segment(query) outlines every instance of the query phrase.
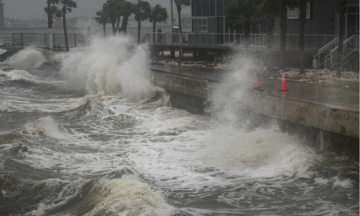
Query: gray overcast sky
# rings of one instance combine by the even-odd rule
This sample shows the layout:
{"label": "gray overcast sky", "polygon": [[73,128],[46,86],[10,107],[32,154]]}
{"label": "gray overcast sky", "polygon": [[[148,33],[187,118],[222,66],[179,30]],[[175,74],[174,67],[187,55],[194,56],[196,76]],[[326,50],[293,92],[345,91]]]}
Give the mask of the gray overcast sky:
{"label": "gray overcast sky", "polygon": [[[46,5],[46,0],[3,0],[4,6],[4,12],[6,17],[10,18],[15,17],[15,19],[34,19],[39,18],[46,17],[44,10],[44,8]],[[95,15],[95,11],[100,9],[106,0],[75,0],[78,4],[78,8],[73,11],[68,17],[91,17]],[[170,0],[148,0],[152,7],[159,3],[163,7],[168,8],[168,14],[170,17]],[[183,11],[183,13],[188,14],[190,13],[190,9],[188,8]],[[134,2],[134,0],[128,0]],[[174,11],[174,17],[176,14]]]}

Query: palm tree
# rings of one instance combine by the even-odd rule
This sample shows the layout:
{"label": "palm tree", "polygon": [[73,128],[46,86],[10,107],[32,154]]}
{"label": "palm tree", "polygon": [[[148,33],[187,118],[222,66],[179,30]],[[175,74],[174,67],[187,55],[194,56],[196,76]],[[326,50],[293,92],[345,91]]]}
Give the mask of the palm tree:
{"label": "palm tree", "polygon": [[103,25],[104,38],[105,36],[106,38],[106,25],[108,22],[108,17],[106,13],[105,14],[104,10],[98,10],[100,11],[96,11],[96,13],[97,17],[95,18],[98,23]]}
{"label": "palm tree", "polygon": [[299,57],[299,62],[300,74],[305,74],[305,58],[304,54],[305,36],[305,26],[306,12],[306,8],[307,0],[299,0],[299,15],[300,23],[299,42],[299,50],[300,48]]}
{"label": "palm tree", "polygon": [[141,25],[141,21],[142,21],[146,20],[149,16],[150,14],[151,8],[150,4],[146,1],[140,1],[135,4],[134,4],[133,8],[133,12],[135,15],[135,19],[138,23],[138,43],[140,43],[140,39]]}
{"label": "palm tree", "polygon": [[107,15],[110,22],[112,26],[113,34],[115,35],[119,27],[120,21],[120,10],[119,8],[120,4],[125,0],[107,0],[107,1],[103,6],[103,10],[106,15]]}
{"label": "palm tree", "polygon": [[156,23],[159,22],[159,23],[167,20],[168,16],[166,8],[161,7],[158,3],[156,6],[152,8],[149,18],[149,21],[153,23],[153,41],[155,44],[155,39]]}
{"label": "palm tree", "polygon": [[130,2],[127,1],[123,1],[120,5],[120,12],[121,16],[123,16],[122,24],[120,30],[122,32],[126,34],[127,32],[127,30],[128,20],[133,11],[133,9],[134,5]]}
{"label": "palm tree", "polygon": [[47,0],[47,7],[44,8],[45,13],[47,14],[48,22],[48,32],[49,42],[48,49],[50,49],[52,45],[52,33],[53,19],[57,19],[61,17],[62,15],[60,10],[54,5],[52,4],[58,4],[59,2],[59,0]]}
{"label": "palm tree", "polygon": [[186,6],[190,6],[191,2],[191,0],[174,0],[174,2],[176,6],[176,10],[178,14],[179,26],[179,32],[182,33],[181,17],[181,12],[182,8]]}
{"label": "palm tree", "polygon": [[77,8],[77,3],[72,0],[61,0],[62,7],[63,25],[64,30],[65,42],[66,51],[69,51],[69,46],[67,34],[66,19],[66,15],[67,13],[71,13],[73,8]]}

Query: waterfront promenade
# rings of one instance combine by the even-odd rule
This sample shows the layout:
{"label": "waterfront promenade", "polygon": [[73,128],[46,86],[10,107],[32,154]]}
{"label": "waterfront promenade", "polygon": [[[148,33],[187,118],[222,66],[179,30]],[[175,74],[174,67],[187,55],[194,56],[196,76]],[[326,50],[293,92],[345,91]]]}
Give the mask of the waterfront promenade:
{"label": "waterfront promenade", "polygon": [[[238,117],[246,113],[254,124],[262,123],[268,119],[277,119],[280,130],[296,135],[302,140],[309,145],[322,150],[329,150],[340,155],[345,155],[355,161],[359,161],[359,92],[350,88],[346,89],[347,84],[356,85],[356,83],[336,82],[330,85],[301,82],[294,80],[288,80],[286,84],[289,91],[285,92],[280,92],[281,82],[281,75],[278,70],[277,72],[259,72],[258,75],[259,84],[262,91],[254,90],[252,77],[243,77],[250,83],[242,83],[240,88],[243,89],[242,98],[235,102],[238,106],[236,110]],[[157,85],[166,89],[171,98],[172,106],[178,108],[187,110],[192,113],[201,114],[206,114],[207,104],[211,103],[213,93],[219,86],[224,85],[227,81],[226,77],[230,72],[218,70],[212,68],[182,67],[165,64],[159,64],[155,63],[150,66],[152,73],[152,82]]]}
{"label": "waterfront promenade", "polygon": [[[303,82],[286,79],[286,85],[289,90],[286,94],[286,98],[302,101],[306,101],[321,104],[328,107],[338,108],[339,109],[359,112],[359,92],[343,88],[341,85],[345,85],[347,84],[330,85],[326,85]],[[203,68],[184,66],[179,67],[174,65],[158,63],[151,64],[151,69],[154,70],[172,74],[176,74],[190,77],[196,79],[208,80],[210,82],[220,82],[230,72],[212,68]],[[264,94],[278,97],[282,97],[279,90],[281,86],[281,77],[280,73],[275,74],[273,73],[259,73],[258,76],[260,88],[264,90]],[[249,83],[250,87],[254,83]]]}

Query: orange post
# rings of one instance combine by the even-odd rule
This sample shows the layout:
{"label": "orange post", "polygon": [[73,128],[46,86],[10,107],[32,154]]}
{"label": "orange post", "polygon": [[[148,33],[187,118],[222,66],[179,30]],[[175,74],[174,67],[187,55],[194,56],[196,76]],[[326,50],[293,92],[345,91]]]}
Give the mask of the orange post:
{"label": "orange post", "polygon": [[260,88],[259,87],[259,85],[257,75],[255,71],[254,74],[254,89]]}
{"label": "orange post", "polygon": [[286,88],[285,73],[284,71],[282,75],[282,80],[281,89],[278,91],[288,91],[288,89]]}

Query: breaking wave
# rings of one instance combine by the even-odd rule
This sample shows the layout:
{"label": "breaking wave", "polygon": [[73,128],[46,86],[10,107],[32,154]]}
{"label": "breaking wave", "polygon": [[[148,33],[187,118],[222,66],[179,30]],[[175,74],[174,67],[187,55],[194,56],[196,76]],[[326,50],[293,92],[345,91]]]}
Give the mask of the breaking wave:
{"label": "breaking wave", "polygon": [[61,71],[65,79],[72,83],[74,87],[87,90],[89,94],[96,94],[100,93],[113,95],[117,95],[121,93],[125,95],[130,99],[135,100],[139,100],[155,96],[160,89],[153,86],[149,80],[150,75],[148,67],[147,54],[147,46],[136,46],[128,37],[112,37],[107,39],[99,38],[94,38],[88,49],[76,51],[71,53],[61,55],[62,66]]}
{"label": "breaking wave", "polygon": [[43,54],[39,51],[32,48],[24,48],[26,49],[20,51],[6,60],[5,63],[21,68],[25,69],[36,68],[40,67],[43,63],[47,61],[47,60]]}
{"label": "breaking wave", "polygon": [[13,81],[20,80],[28,81],[33,82],[39,82],[39,79],[38,79],[26,71],[24,70],[13,70],[9,72],[6,72],[0,71],[0,76],[4,76],[9,78],[9,79]]}
{"label": "breaking wave", "polygon": [[61,193],[53,194],[51,198],[39,204],[37,209],[31,212],[34,215],[47,215],[57,213],[61,209],[71,215],[75,213],[83,215],[142,215],[146,216],[155,215],[170,215],[173,208],[168,205],[160,194],[154,191],[147,185],[141,182],[134,177],[127,176],[120,179],[105,179],[79,180],[71,182],[66,182],[54,179],[55,180],[47,180],[42,184],[45,190],[54,190],[55,188],[59,188]]}

